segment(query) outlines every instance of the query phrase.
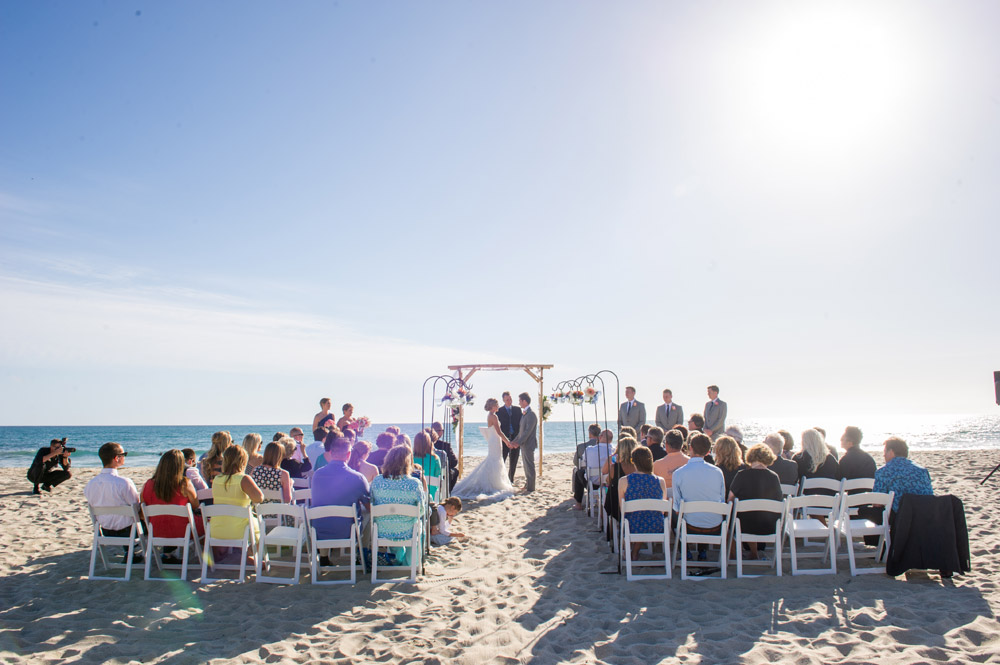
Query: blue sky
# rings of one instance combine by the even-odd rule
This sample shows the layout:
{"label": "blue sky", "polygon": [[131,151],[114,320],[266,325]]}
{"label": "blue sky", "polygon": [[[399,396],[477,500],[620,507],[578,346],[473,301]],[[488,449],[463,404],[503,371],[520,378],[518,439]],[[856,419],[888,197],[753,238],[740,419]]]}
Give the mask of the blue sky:
{"label": "blue sky", "polygon": [[[551,382],[608,367],[654,405],[668,385],[681,403],[701,404],[705,385],[718,382],[736,417],[838,413],[990,413],[1000,311],[996,304],[1000,150],[1000,48],[994,38],[1000,7],[991,2],[783,3],[273,3],[0,2],[0,302],[10,318],[0,333],[0,424],[165,424],[306,421],[320,396],[351,402],[375,420],[419,420],[419,384],[452,362],[552,362]],[[526,376],[485,375],[475,387],[480,395],[531,387]]]}

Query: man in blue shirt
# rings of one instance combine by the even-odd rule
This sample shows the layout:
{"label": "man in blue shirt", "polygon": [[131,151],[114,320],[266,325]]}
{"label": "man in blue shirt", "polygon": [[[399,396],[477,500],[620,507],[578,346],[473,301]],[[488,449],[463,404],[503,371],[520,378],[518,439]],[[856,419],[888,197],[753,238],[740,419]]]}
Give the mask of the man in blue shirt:
{"label": "man in blue shirt", "polygon": [[[710,452],[712,443],[707,434],[697,433],[692,435],[689,441],[692,456],[685,465],[675,470],[672,475],[672,485],[675,510],[679,510],[682,501],[702,501],[725,502],[725,479],[721,469],[705,461],[705,456]],[[718,534],[721,526],[722,515],[710,513],[685,513],[685,519],[690,533]],[[705,560],[707,547],[699,544],[699,560]]]}
{"label": "man in blue shirt", "polygon": [[[311,480],[312,497],[311,502],[312,507],[328,505],[347,506],[361,504],[368,505],[370,500],[369,485],[365,477],[347,466],[351,451],[350,440],[344,437],[329,437],[325,444],[327,455],[330,460],[327,464],[314,473]],[[316,520],[312,524],[316,529],[318,539],[346,539],[350,537],[351,519],[330,517]]]}
{"label": "man in blue shirt", "polygon": [[895,492],[891,517],[898,511],[901,499],[904,494],[927,495],[934,495],[930,477],[927,470],[915,464],[908,459],[908,447],[905,441],[898,437],[891,437],[884,442],[884,453],[885,465],[875,472],[873,491],[881,493]]}

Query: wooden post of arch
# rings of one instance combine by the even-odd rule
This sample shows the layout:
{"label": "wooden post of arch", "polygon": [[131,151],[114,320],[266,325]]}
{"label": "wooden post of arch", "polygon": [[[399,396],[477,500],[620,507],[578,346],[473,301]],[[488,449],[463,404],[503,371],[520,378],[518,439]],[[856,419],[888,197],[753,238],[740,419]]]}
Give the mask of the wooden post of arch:
{"label": "wooden post of arch", "polygon": [[[542,477],[542,469],[544,426],[543,413],[544,385],[544,370],[553,368],[552,364],[476,364],[448,366],[448,369],[457,373],[457,377],[467,384],[472,375],[479,370],[496,371],[522,369],[538,383],[538,400],[536,408],[539,423],[538,440],[538,477]],[[462,474],[464,469],[464,406],[459,406],[459,412],[458,441],[459,473]]]}

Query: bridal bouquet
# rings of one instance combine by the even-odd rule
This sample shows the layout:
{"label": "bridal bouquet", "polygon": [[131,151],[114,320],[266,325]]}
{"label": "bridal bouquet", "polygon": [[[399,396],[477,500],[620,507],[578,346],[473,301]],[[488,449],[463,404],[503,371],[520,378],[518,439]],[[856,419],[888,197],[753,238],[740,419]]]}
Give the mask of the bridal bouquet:
{"label": "bridal bouquet", "polygon": [[596,390],[593,386],[588,386],[584,391],[584,401],[589,404],[596,404],[600,395],[600,391]]}
{"label": "bridal bouquet", "polygon": [[354,421],[347,425],[347,428],[355,431],[359,437],[363,435],[365,429],[369,428],[371,426],[371,422],[369,418],[365,416],[360,417],[354,420]]}

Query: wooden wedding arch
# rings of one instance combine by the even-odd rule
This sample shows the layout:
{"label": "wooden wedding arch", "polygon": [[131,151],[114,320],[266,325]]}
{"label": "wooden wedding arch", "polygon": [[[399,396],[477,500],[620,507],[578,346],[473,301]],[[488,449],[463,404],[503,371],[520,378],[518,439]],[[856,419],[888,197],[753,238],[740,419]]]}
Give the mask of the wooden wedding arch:
{"label": "wooden wedding arch", "polygon": [[[535,410],[538,417],[539,426],[538,439],[538,476],[542,477],[543,469],[542,462],[544,422],[543,417],[543,407],[544,393],[543,382],[545,369],[550,369],[554,366],[550,364],[471,364],[447,366],[449,370],[457,372],[457,378],[467,383],[470,378],[479,370],[490,371],[523,370],[537,382],[538,388],[538,395]],[[464,457],[464,406],[459,406],[458,445],[459,473],[463,473]]]}

